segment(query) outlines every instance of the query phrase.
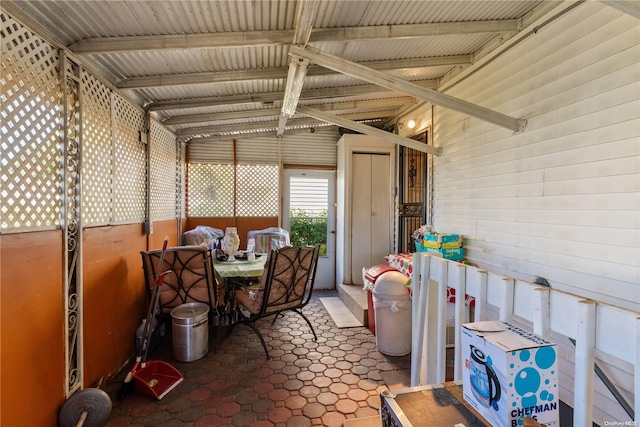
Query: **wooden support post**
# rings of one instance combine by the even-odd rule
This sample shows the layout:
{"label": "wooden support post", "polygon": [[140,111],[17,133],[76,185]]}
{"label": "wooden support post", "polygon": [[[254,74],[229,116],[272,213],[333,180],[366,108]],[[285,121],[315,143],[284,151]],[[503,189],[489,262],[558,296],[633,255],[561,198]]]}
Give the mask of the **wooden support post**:
{"label": "wooden support post", "polygon": [[428,257],[420,253],[413,253],[412,291],[412,342],[411,365],[411,387],[420,385],[420,371],[421,361],[423,357],[422,350],[425,337],[425,320],[427,299],[430,261]]}
{"label": "wooden support post", "polygon": [[[461,326],[466,320],[466,311],[465,307],[466,291],[466,269],[463,264],[455,262],[450,262],[449,286],[455,289],[455,315],[454,322],[455,327],[454,342],[454,381],[462,380],[461,344]],[[446,350],[445,352],[445,366],[446,364]]]}
{"label": "wooden support post", "polygon": [[477,322],[486,320],[487,292],[487,285],[488,279],[486,270],[479,269],[468,266],[467,269],[467,275],[468,279],[467,284],[467,288],[469,288],[469,283],[472,282],[476,288],[476,294],[474,297],[475,301],[474,306],[474,315],[472,321]]}
{"label": "wooden support post", "polygon": [[546,339],[550,339],[550,288],[546,287],[535,288],[535,298],[533,310],[533,321],[534,333]]}
{"label": "wooden support post", "polygon": [[596,315],[596,302],[588,300],[583,300],[578,302],[577,309],[577,317],[575,361],[574,392],[574,427],[582,427],[592,425],[593,404],[593,384],[595,357]]}
{"label": "wooden support post", "polygon": [[514,293],[515,283],[514,278],[504,277],[503,282],[504,287],[503,288],[502,299],[501,297],[499,320],[505,322],[511,322],[513,316],[514,302]]}
{"label": "wooden support post", "polygon": [[[439,308],[439,283],[431,278],[436,275],[437,270],[440,265],[439,258],[430,256],[427,259],[430,264],[429,270],[430,274],[422,280],[427,293],[425,308],[425,334],[426,338],[423,341],[420,384],[432,384],[437,382],[437,361],[439,352],[438,345],[438,336],[437,331]],[[421,269],[425,270],[424,263]]]}
{"label": "wooden support post", "polygon": [[446,365],[446,341],[447,307],[448,264],[447,260],[438,257],[438,259],[440,266],[440,276],[438,280],[438,304],[437,327],[437,369],[436,382],[441,383],[445,381]]}

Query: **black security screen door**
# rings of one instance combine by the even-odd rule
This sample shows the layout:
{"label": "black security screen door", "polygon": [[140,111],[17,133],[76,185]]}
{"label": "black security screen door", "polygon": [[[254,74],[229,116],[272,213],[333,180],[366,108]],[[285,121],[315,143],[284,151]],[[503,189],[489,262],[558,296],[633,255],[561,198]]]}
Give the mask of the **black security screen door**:
{"label": "black security screen door", "polygon": [[[399,227],[398,252],[415,252],[415,247],[410,234],[426,223],[427,211],[427,154],[419,151],[404,147],[400,147],[400,166],[399,171],[400,175],[399,202]],[[428,130],[413,138],[426,144],[428,140]]]}

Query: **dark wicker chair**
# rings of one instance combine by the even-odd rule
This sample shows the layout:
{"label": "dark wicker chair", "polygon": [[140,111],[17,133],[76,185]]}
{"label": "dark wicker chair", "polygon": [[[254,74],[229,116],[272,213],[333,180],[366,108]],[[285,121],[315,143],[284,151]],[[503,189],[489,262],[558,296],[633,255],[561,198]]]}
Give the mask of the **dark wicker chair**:
{"label": "dark wicker chair", "polygon": [[[316,340],[317,336],[309,319],[303,314],[301,309],[308,304],[312,294],[318,258],[318,248],[313,246],[297,247],[289,246],[272,250],[265,266],[265,270],[258,289],[251,289],[243,287],[235,290],[236,314],[238,319],[230,326],[229,333],[237,323],[245,323],[258,335],[266,354],[267,358],[270,358],[269,351],[262,335],[255,325],[257,320],[270,316],[274,316],[273,323],[279,314],[290,310],[299,314],[309,326]],[[243,308],[248,314],[243,313]]]}
{"label": "dark wicker chair", "polygon": [[[211,254],[211,249],[203,246],[180,246],[167,249],[162,266],[158,266],[162,250],[145,251],[141,252],[147,292],[150,297],[155,286],[155,279],[159,273],[169,270],[160,289],[159,302],[159,315],[167,318],[173,308],[185,303],[198,302],[206,304],[210,307],[209,316],[209,324],[210,328],[218,327],[224,317],[224,286],[217,283],[213,270]],[[219,336],[219,328],[215,328],[216,335],[214,347],[217,351],[217,344]]]}

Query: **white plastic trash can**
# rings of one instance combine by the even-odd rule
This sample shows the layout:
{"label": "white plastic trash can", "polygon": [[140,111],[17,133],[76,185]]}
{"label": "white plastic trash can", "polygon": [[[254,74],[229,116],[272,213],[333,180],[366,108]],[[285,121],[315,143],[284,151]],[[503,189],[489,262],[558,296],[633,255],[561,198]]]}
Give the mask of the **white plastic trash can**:
{"label": "white plastic trash can", "polygon": [[375,309],[375,325],[377,346],[380,353],[392,356],[402,356],[411,353],[411,325],[412,321],[410,296],[406,285],[408,280],[405,275],[397,271],[390,271],[378,276],[373,292],[373,302]]}
{"label": "white plastic trash can", "polygon": [[209,306],[203,303],[193,302],[180,305],[171,310],[172,322],[172,345],[173,355],[176,360],[182,362],[189,362],[197,360],[205,356],[209,350],[208,320]]}

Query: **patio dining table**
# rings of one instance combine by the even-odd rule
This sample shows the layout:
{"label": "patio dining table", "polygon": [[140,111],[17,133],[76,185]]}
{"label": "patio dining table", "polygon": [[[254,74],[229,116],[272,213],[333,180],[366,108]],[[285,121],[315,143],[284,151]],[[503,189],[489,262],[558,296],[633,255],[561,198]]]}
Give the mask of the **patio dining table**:
{"label": "patio dining table", "polygon": [[256,254],[256,260],[254,261],[239,260],[233,261],[220,261],[214,260],[214,268],[216,273],[221,279],[225,280],[232,278],[249,278],[262,276],[268,256],[268,254]]}
{"label": "patio dining table", "polygon": [[235,320],[235,290],[243,286],[250,286],[259,282],[264,270],[268,257],[266,253],[256,254],[255,261],[240,260],[230,261],[219,261],[214,259],[214,270],[218,281],[224,285],[225,292],[224,311],[227,318],[227,325],[231,325]]}

